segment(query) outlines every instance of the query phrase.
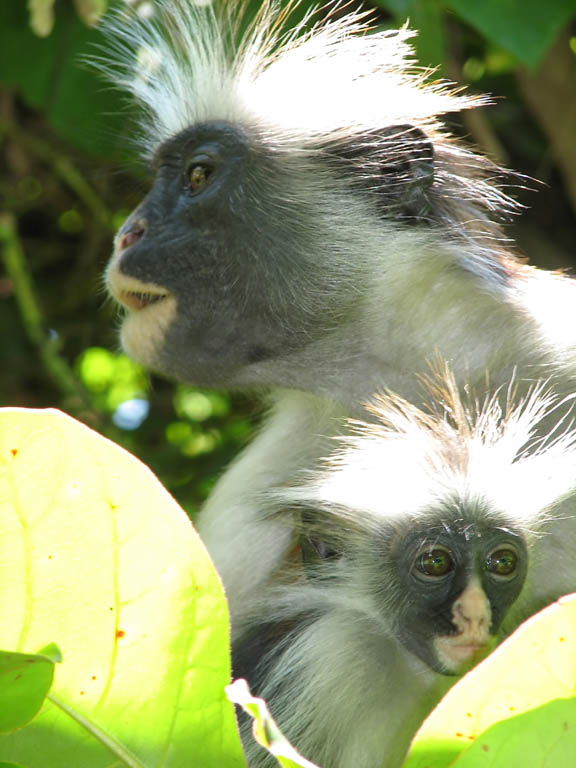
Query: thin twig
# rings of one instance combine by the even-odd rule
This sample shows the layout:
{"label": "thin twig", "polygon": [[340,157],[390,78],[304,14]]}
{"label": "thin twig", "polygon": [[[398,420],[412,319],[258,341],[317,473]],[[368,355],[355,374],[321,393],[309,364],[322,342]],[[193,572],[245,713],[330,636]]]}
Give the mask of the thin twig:
{"label": "thin twig", "polygon": [[88,398],[82,386],[69,365],[59,354],[59,340],[51,336],[46,330],[43,316],[18,233],[15,218],[11,213],[1,213],[0,218],[0,243],[8,277],[12,283],[15,296],[26,333],[31,342],[38,348],[41,360],[49,376],[64,395],[71,398],[83,407],[90,407]]}
{"label": "thin twig", "polygon": [[110,231],[115,231],[112,219],[112,214],[104,202],[71,161],[52,147],[49,143],[28,134],[14,123],[0,119],[0,135],[4,134],[19,144],[31,153],[48,163],[65,184],[71,189],[93,214],[100,224]]}

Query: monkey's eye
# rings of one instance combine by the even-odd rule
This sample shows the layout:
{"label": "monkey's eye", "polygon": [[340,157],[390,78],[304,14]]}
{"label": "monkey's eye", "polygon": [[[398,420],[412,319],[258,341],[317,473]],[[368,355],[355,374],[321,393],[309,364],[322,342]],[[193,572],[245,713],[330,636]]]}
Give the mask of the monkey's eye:
{"label": "monkey's eye", "polygon": [[203,190],[206,186],[212,170],[209,166],[203,163],[195,163],[189,169],[187,175],[188,187],[191,193],[195,194]]}
{"label": "monkey's eye", "polygon": [[449,551],[439,548],[422,551],[417,557],[415,563],[416,569],[426,578],[441,578],[446,576],[454,570],[454,561]]}
{"label": "monkey's eye", "polygon": [[337,553],[330,547],[326,543],[307,534],[303,534],[300,540],[300,544],[303,562],[307,564],[321,560],[330,560],[336,557]]}
{"label": "monkey's eye", "polygon": [[502,548],[494,551],[488,555],[485,562],[486,570],[499,579],[507,579],[511,577],[515,574],[518,564],[518,555],[512,548]]}

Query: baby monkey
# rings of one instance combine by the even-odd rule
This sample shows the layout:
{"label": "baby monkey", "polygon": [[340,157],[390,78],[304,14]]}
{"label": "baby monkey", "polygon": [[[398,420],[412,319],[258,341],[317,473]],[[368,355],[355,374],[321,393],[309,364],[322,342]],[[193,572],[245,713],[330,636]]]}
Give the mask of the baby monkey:
{"label": "baby monkey", "polygon": [[[234,645],[234,675],[247,678],[254,692],[265,699],[282,730],[301,753],[324,768],[394,768],[401,765],[416,729],[451,684],[493,648],[507,616],[506,632],[516,625],[524,598],[531,606],[529,573],[534,556],[542,574],[549,547],[545,524],[553,507],[576,485],[576,436],[570,431],[543,440],[537,436],[539,424],[559,403],[539,387],[514,405],[512,394],[494,397],[482,405],[461,397],[449,372],[428,382],[431,406],[427,412],[392,394],[376,398],[370,407],[375,423],[354,423],[354,435],[344,438],[333,456],[317,469],[302,476],[301,484],[272,492],[276,518],[295,530],[294,547],[284,566],[257,600]],[[248,722],[241,724],[250,768],[271,767],[275,762],[251,739]]]}

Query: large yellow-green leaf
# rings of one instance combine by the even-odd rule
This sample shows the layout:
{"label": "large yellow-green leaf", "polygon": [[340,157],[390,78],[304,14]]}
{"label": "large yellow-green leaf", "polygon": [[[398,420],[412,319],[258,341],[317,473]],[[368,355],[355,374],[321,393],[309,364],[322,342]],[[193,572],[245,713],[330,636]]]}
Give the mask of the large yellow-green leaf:
{"label": "large yellow-green leaf", "polygon": [[527,622],[485,661],[466,676],[451,690],[420,729],[404,768],[444,768],[451,765],[460,768],[517,768],[553,766],[557,768],[574,768],[576,764],[576,596],[569,596],[550,606]]}
{"label": "large yellow-green leaf", "polygon": [[187,517],[145,466],[114,444],[58,411],[0,410],[0,648],[32,653],[52,641],[59,645],[64,661],[56,667],[54,685],[38,716],[28,726],[12,734],[0,736],[0,760],[20,762],[30,768],[186,767],[225,768],[244,765],[236,733],[232,705],[226,700],[223,688],[229,682],[228,623],[221,585]]}

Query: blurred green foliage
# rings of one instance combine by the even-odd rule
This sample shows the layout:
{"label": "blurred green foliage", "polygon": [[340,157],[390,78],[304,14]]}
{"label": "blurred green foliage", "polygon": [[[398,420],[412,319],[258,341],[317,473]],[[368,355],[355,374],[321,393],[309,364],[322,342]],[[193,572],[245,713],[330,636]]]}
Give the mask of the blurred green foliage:
{"label": "blurred green foliage", "polygon": [[[10,250],[20,261],[32,294],[24,298],[36,308],[38,323],[32,331],[22,312],[23,286],[0,258],[0,405],[62,408],[87,422],[146,461],[192,515],[199,508],[220,473],[249,439],[263,410],[250,395],[196,390],[151,376],[118,352],[116,310],[106,299],[101,282],[114,231],[147,190],[149,174],[133,155],[130,105],[83,62],[103,45],[101,31],[86,24],[106,9],[106,0],[36,1],[32,18],[23,0],[0,1],[0,215],[4,216],[4,255]],[[496,97],[493,108],[449,118],[450,128],[509,166],[544,183],[534,195],[535,183],[525,180],[513,194],[531,209],[509,229],[531,261],[550,268],[575,266],[576,152],[573,137],[576,133],[576,37],[574,0],[486,0],[383,0],[373,4],[376,23],[389,27],[407,22],[419,30],[415,48],[422,64],[438,66],[441,74],[478,92],[492,92]],[[300,15],[313,3],[304,0],[296,15]],[[262,3],[250,0],[255,10]]]}
{"label": "blurred green foliage", "polygon": [[138,455],[152,467],[162,467],[162,479],[177,495],[189,513],[193,514],[209,492],[219,471],[246,443],[253,431],[252,414],[256,410],[249,400],[218,391],[194,389],[181,384],[169,385],[162,383],[163,400],[161,410],[157,406],[155,387],[142,367],[122,354],[102,347],[89,347],[76,358],[75,369],[79,379],[88,393],[91,405],[99,414],[107,416],[98,426],[103,432]]}
{"label": "blurred green foliage", "polygon": [[492,45],[498,46],[513,56],[516,61],[535,69],[538,65],[565,25],[574,19],[576,12],[575,0],[550,0],[544,3],[539,0],[431,0],[379,0],[378,4],[392,12],[397,23],[409,22],[422,32],[417,48],[420,62],[428,66],[434,66],[445,61],[447,37],[444,23],[446,15],[453,14],[478,32]]}

